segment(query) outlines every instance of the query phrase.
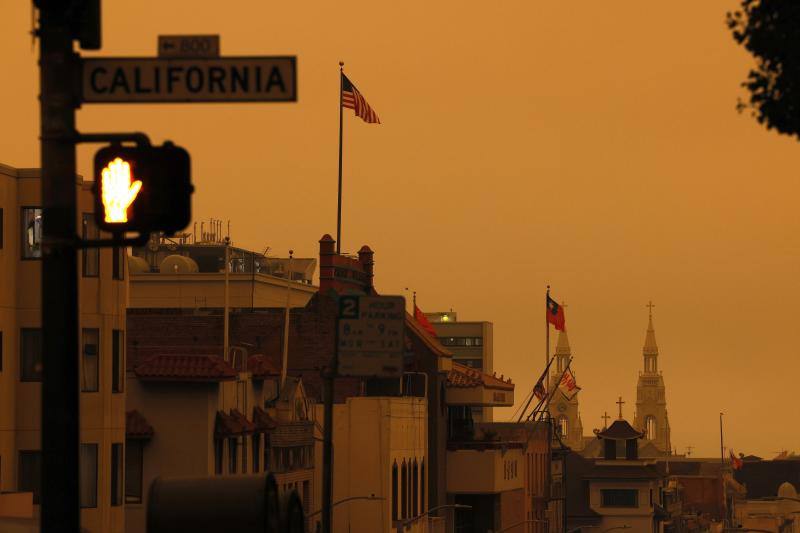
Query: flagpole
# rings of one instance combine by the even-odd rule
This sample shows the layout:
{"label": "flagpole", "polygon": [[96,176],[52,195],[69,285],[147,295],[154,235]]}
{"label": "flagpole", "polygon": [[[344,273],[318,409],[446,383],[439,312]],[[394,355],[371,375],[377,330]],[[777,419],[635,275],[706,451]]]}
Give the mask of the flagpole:
{"label": "flagpole", "polygon": [[[549,323],[547,319],[548,305],[550,287],[551,286],[547,285],[546,298],[546,318],[545,322],[546,330],[546,352],[545,363],[548,364],[550,360],[549,351],[549,339],[550,333]],[[545,391],[547,391],[549,384],[549,376],[547,376],[544,383]]]}
{"label": "flagpole", "polygon": [[[558,388],[558,385],[555,385],[552,390],[546,398],[546,403],[542,407],[542,404],[545,400],[541,400],[539,404],[532,414],[532,418],[536,419],[535,418],[535,413],[541,405],[542,409],[540,410],[543,412],[547,410],[555,393]],[[559,377],[558,382],[559,384],[566,373],[569,369],[573,358],[571,356],[564,370]]]}
{"label": "flagpole", "polygon": [[339,112],[339,147],[338,170],[338,193],[337,216],[337,229],[336,250],[337,256],[341,251],[341,228],[342,206],[342,156],[343,134],[343,98],[342,94],[343,88],[343,67],[344,63],[340,60],[339,64],[340,68],[340,86],[339,93],[340,99]]}
{"label": "flagpole", "polygon": [[[549,369],[552,363],[554,358],[549,360],[542,375],[535,385],[529,396],[526,397],[526,402],[519,415],[519,418],[517,419],[517,423],[521,422],[522,419],[527,411],[527,409],[532,401],[532,400],[535,395],[536,386],[540,381],[544,384],[544,383],[548,377]],[[537,406],[541,404],[541,399],[540,402]]]}

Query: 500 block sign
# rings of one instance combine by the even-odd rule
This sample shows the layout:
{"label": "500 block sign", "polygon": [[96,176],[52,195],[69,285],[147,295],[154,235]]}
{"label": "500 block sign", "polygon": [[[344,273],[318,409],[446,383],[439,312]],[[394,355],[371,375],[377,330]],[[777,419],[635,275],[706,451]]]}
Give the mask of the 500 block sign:
{"label": "500 block sign", "polygon": [[154,58],[96,58],[84,59],[82,77],[82,102],[219,102],[242,101],[296,101],[296,58],[292,56],[270,57],[239,57],[176,59]]}

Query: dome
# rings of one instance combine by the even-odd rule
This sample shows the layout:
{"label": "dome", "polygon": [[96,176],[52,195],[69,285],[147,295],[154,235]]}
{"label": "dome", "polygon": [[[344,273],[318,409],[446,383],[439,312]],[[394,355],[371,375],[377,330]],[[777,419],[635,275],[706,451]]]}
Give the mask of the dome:
{"label": "dome", "polygon": [[797,498],[797,493],[795,488],[792,484],[788,482],[784,482],[779,486],[777,496],[783,498],[790,498],[794,499]]}
{"label": "dome", "polygon": [[149,265],[145,259],[140,257],[134,256],[128,256],[128,268],[130,273],[132,274],[147,273],[151,271]]}
{"label": "dome", "polygon": [[196,262],[192,259],[188,257],[180,255],[169,255],[160,263],[159,271],[163,274],[177,274],[194,273],[199,272],[199,268]]}

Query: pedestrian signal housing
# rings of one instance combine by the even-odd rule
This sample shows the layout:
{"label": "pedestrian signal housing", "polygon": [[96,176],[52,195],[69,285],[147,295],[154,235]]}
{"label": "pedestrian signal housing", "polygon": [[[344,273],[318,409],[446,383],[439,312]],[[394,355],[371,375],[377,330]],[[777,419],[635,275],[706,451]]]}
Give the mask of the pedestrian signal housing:
{"label": "pedestrian signal housing", "polygon": [[191,217],[191,196],[193,189],[191,181],[190,157],[187,151],[170,143],[159,146],[129,146],[113,145],[101,149],[96,153],[94,163],[95,193],[95,216],[97,225],[100,229],[116,234],[135,232],[143,234],[159,231],[170,234],[183,229],[189,224]]}

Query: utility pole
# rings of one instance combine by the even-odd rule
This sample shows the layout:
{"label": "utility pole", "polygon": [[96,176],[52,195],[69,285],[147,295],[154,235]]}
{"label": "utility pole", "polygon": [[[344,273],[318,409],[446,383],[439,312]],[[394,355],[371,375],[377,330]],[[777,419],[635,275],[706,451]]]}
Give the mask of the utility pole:
{"label": "utility pole", "polygon": [[74,533],[80,530],[79,473],[79,396],[77,251],[74,245],[77,218],[76,199],[75,112],[78,96],[73,92],[78,56],[73,51],[73,41],[68,16],[69,2],[40,0],[40,97],[42,220],[43,225],[41,314],[43,363],[42,376],[42,443],[41,528],[42,533]]}

